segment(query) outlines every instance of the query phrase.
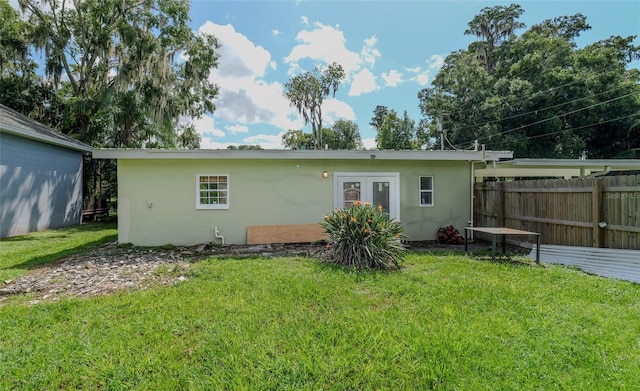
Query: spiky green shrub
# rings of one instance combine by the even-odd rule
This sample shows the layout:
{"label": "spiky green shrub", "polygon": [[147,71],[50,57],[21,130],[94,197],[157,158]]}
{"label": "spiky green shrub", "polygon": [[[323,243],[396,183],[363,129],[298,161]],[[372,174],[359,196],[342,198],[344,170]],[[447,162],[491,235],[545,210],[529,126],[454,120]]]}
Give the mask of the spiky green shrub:
{"label": "spiky green shrub", "polygon": [[328,262],[341,264],[358,269],[400,269],[400,263],[404,260],[405,248],[400,241],[406,237],[403,232],[403,228],[400,223],[389,218],[387,214],[383,213],[381,206],[375,207],[369,204],[356,201],[355,203],[342,209],[338,209],[326,216],[321,224],[328,236],[326,247],[322,258]]}

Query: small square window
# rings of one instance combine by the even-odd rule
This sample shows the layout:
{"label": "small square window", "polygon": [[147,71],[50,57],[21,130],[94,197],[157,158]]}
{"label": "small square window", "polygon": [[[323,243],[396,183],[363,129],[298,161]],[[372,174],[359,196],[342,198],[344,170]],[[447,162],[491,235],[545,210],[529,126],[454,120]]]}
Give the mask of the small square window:
{"label": "small square window", "polygon": [[201,174],[197,176],[196,201],[196,209],[228,209],[229,207],[228,197],[229,193],[228,179],[228,175],[203,175]]}
{"label": "small square window", "polygon": [[434,206],[434,199],[433,188],[434,190],[433,181],[433,176],[420,176],[419,181],[419,192],[420,206]]}

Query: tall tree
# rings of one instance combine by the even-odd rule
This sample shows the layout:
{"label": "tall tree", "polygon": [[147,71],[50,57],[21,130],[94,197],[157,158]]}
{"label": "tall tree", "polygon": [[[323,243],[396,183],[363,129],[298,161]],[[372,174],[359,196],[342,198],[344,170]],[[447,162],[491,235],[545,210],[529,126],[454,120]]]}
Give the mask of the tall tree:
{"label": "tall tree", "polygon": [[[582,14],[541,21],[519,36],[511,35],[500,42],[498,61],[494,62],[490,73],[483,58],[477,58],[475,45],[450,54],[433,82],[433,87],[424,89],[418,94],[421,110],[434,136],[434,119],[441,113],[446,113],[444,127],[452,144],[458,148],[469,148],[477,141],[489,148],[514,150],[515,157],[578,158],[585,152],[589,158],[613,158],[640,144],[640,133],[634,124],[640,111],[640,70],[627,68],[630,62],[640,58],[640,47],[633,44],[635,37],[612,37],[578,49],[574,41],[581,33],[590,28]],[[510,15],[505,24],[514,24]]]}
{"label": "tall tree", "polygon": [[496,48],[503,42],[511,38],[516,29],[525,27],[524,23],[517,20],[524,11],[518,4],[512,4],[509,6],[502,6],[486,7],[481,10],[480,14],[476,15],[469,24],[469,28],[464,33],[468,35],[474,35],[482,40],[473,45],[475,49],[479,51],[481,57],[484,61],[487,72],[491,73],[496,62],[495,53]]}
{"label": "tall tree", "polygon": [[106,0],[98,1],[32,0],[19,0],[19,4],[34,29],[34,45],[42,51],[46,60],[46,72],[59,94],[65,97],[66,109],[61,129],[94,146],[136,147],[148,143],[170,147],[176,146],[178,121],[181,117],[197,117],[214,110],[213,100],[219,89],[208,80],[211,69],[217,66],[217,42],[213,36],[204,34],[196,35],[189,26],[189,4],[187,0],[144,0],[136,1]]}
{"label": "tall tree", "polygon": [[337,150],[354,150],[362,148],[362,141],[358,126],[355,122],[341,119],[338,119],[333,125],[331,129],[327,132],[331,136],[325,136],[326,143],[330,149]]}
{"label": "tall tree", "polygon": [[385,150],[389,149],[398,150],[410,150],[419,148],[418,142],[416,138],[416,132],[415,121],[409,118],[407,111],[405,110],[401,119],[397,114],[395,110],[391,110],[385,117],[379,130],[376,139],[378,149]]}
{"label": "tall tree", "polygon": [[318,68],[293,77],[284,86],[284,90],[283,94],[290,103],[303,117],[305,124],[311,123],[312,127],[312,133],[315,139],[315,148],[321,149],[323,145],[322,136],[322,104],[324,99],[330,95],[334,96],[338,89],[339,85],[346,75],[342,66],[334,62],[322,71]]}
{"label": "tall tree", "polygon": [[31,58],[30,44],[31,26],[20,18],[19,13],[5,0],[0,0],[0,103],[42,122],[52,125],[52,120],[56,118],[52,113],[59,106],[52,88],[36,75],[37,63]]}
{"label": "tall tree", "polygon": [[373,127],[376,131],[377,132],[379,132],[381,126],[385,118],[389,113],[389,109],[386,106],[382,105],[378,105],[374,110],[374,116],[373,116],[369,125]]}

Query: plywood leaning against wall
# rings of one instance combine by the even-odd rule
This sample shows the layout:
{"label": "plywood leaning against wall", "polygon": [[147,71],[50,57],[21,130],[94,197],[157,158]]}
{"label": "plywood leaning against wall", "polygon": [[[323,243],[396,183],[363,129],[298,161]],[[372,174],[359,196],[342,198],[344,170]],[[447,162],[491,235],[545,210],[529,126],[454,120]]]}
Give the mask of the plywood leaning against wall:
{"label": "plywood leaning against wall", "polygon": [[294,243],[310,243],[321,240],[326,239],[327,236],[320,224],[294,224],[290,225],[247,226],[247,244],[253,245],[256,244],[271,244]]}
{"label": "plywood leaning against wall", "polygon": [[622,249],[640,249],[640,175],[623,175],[565,180],[536,180],[477,183],[474,190],[474,226],[495,227],[501,226],[529,231],[541,232],[542,243],[562,245]]}

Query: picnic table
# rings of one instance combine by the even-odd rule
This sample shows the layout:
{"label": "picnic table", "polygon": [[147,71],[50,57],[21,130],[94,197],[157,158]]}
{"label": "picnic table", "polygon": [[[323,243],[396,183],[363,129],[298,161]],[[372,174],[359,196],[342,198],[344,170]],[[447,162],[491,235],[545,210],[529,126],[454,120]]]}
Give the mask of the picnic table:
{"label": "picnic table", "polygon": [[532,235],[536,236],[536,263],[540,264],[540,233],[515,229],[504,227],[465,227],[465,233],[464,237],[465,247],[465,253],[468,248],[468,231],[473,231],[487,233],[492,235],[492,259],[495,259],[497,236],[502,234],[502,253],[505,254],[506,246],[506,235]]}

